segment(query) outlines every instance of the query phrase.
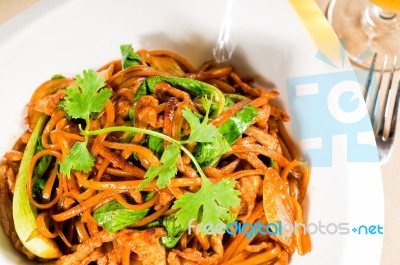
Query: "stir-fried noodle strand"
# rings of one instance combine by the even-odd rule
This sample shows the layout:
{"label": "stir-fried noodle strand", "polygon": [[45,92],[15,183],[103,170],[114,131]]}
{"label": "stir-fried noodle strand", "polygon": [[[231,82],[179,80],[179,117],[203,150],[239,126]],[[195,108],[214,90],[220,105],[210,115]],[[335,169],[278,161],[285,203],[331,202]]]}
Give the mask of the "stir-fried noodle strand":
{"label": "stir-fried noodle strand", "polygon": [[[185,194],[198,192],[204,185],[204,175],[212,185],[225,180],[235,180],[234,189],[240,192],[240,203],[230,210],[231,223],[267,225],[278,221],[304,224],[302,204],[305,197],[309,180],[309,171],[282,123],[289,121],[289,116],[272,102],[280,94],[274,90],[255,87],[252,80],[240,77],[233,66],[220,66],[209,60],[197,69],[185,58],[173,52],[164,50],[138,50],[137,64],[127,66],[120,60],[111,61],[96,71],[105,81],[105,88],[112,92],[100,112],[90,114],[89,120],[70,117],[62,106],[69,92],[67,87],[76,86],[76,79],[61,77],[51,79],[36,89],[28,106],[27,124],[29,128],[5,156],[5,163],[0,167],[2,227],[17,248],[31,259],[35,258],[16,235],[11,212],[11,204],[21,161],[32,131],[40,117],[47,117],[27,174],[26,191],[30,203],[37,211],[36,222],[37,230],[31,237],[39,235],[54,241],[63,255],[50,261],[55,264],[156,264],[287,264],[295,249],[301,256],[312,250],[309,235],[301,227],[287,235],[278,234],[271,225],[267,233],[239,233],[209,234],[199,233],[195,227],[186,227],[176,234],[176,243],[168,247],[164,239],[171,233],[165,222],[180,210],[172,205]],[[194,130],[187,118],[189,109],[200,121],[209,117],[207,124],[221,131],[231,147],[215,159],[209,156],[202,157],[200,145],[209,146],[213,143],[190,142]],[[89,171],[71,168],[68,174],[62,174],[62,164],[73,151],[75,143],[84,143],[93,159],[93,165]],[[161,175],[143,185],[149,171],[162,168],[167,162],[164,156],[170,146],[179,147],[174,176],[164,186],[160,185]],[[217,91],[214,95],[198,90],[191,90],[178,83],[198,80],[210,84]],[[110,228],[106,223],[114,218],[133,221],[120,226],[118,222]],[[150,87],[151,77],[164,77],[152,87],[143,90],[145,82]],[[211,100],[212,104],[210,111],[205,107],[204,100]],[[104,219],[108,211],[114,211],[112,215]],[[199,225],[200,219],[191,224]],[[37,257],[38,261],[48,261]]]}

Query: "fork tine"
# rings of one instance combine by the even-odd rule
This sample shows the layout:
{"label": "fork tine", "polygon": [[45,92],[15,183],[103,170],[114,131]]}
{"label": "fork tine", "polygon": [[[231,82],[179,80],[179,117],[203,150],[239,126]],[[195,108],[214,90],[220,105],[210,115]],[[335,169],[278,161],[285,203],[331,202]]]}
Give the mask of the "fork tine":
{"label": "fork tine", "polygon": [[370,88],[372,80],[373,75],[375,71],[375,66],[377,57],[377,53],[374,53],[374,55],[372,61],[371,66],[369,70],[367,80],[365,85],[365,89],[364,100],[366,101],[368,97],[370,90]]}
{"label": "fork tine", "polygon": [[380,114],[380,123],[378,127],[379,129],[378,134],[384,137],[384,131],[386,123],[386,120],[388,117],[390,105],[389,107],[388,104],[389,98],[393,92],[392,85],[394,73],[396,67],[397,61],[397,56],[395,56],[393,60],[392,67],[390,71],[390,73],[386,91],[383,104],[383,110]]}
{"label": "fork tine", "polygon": [[383,76],[385,71],[388,58],[387,54],[384,57],[383,64],[377,84],[377,86],[375,90],[373,95],[369,95],[372,102],[372,105],[370,109],[369,108],[371,120],[375,134],[377,134],[380,127],[380,123],[381,119],[379,118],[377,120],[377,115],[379,116],[381,110],[377,110],[377,102],[379,99],[379,92],[381,89]]}
{"label": "fork tine", "polygon": [[[400,105],[400,78],[396,76],[396,81],[394,81],[394,75],[398,57],[393,57],[392,64],[389,74],[389,78],[386,87],[382,88],[382,79],[385,72],[388,56],[385,55],[380,77],[375,92],[368,95],[373,105],[373,114],[370,116],[373,127],[379,157],[380,165],[382,166],[389,160],[395,138],[395,134]],[[383,101],[383,105],[377,107],[378,102]],[[376,94],[375,100],[371,98],[371,94]],[[382,101],[378,99],[382,97]]]}
{"label": "fork tine", "polygon": [[396,94],[396,96],[394,104],[393,112],[390,125],[389,133],[388,138],[394,137],[396,129],[398,112],[399,107],[400,95],[400,80],[399,78]]}

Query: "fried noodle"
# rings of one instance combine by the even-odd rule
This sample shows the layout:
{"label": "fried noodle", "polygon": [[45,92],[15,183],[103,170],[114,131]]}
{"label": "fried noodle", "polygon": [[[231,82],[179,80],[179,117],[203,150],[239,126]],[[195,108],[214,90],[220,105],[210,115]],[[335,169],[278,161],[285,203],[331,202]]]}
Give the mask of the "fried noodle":
{"label": "fried noodle", "polygon": [[[311,250],[310,236],[302,230],[285,238],[275,234],[254,234],[249,238],[244,234],[207,235],[184,232],[176,245],[169,249],[160,244],[160,240],[166,233],[162,225],[150,226],[156,221],[177,211],[171,208],[174,201],[187,192],[196,192],[202,183],[199,173],[185,152],[180,154],[177,173],[168,186],[160,189],[153,180],[141,191],[137,190],[150,166],[161,166],[160,156],[146,145],[150,137],[143,133],[106,132],[89,137],[88,148],[95,159],[94,166],[90,172],[72,171],[69,177],[59,173],[59,163],[63,161],[75,142],[85,140],[79,131],[83,121],[69,118],[57,105],[65,96],[65,89],[76,81],[72,78],[63,77],[47,81],[37,88],[28,105],[28,114],[26,121],[29,128],[5,156],[5,161],[0,169],[1,189],[0,208],[3,230],[17,248],[29,258],[42,262],[57,264],[149,264],[288,264],[289,258],[297,248],[299,254],[303,255]],[[103,110],[91,119],[90,130],[99,130],[116,126],[131,126],[159,132],[178,141],[190,135],[190,128],[182,113],[185,107],[200,115],[205,115],[198,97],[165,82],[156,85],[153,93],[142,96],[135,102],[135,94],[146,78],[154,76],[183,77],[199,80],[213,85],[233,102],[217,116],[210,120],[209,124],[219,127],[248,105],[257,109],[257,116],[216,164],[203,166],[203,171],[214,184],[226,178],[236,180],[235,189],[240,191],[240,205],[231,211],[236,214],[235,221],[254,224],[259,222],[265,225],[280,220],[304,223],[302,203],[306,195],[309,178],[309,171],[282,123],[289,121],[289,116],[272,102],[280,94],[274,90],[255,87],[252,80],[240,77],[232,65],[222,66],[208,60],[197,70],[188,60],[173,52],[164,50],[138,50],[137,54],[143,59],[140,64],[123,69],[120,60],[111,61],[97,71],[105,80],[112,93]],[[45,237],[54,240],[63,254],[59,259],[50,261],[35,257],[22,245],[15,233],[10,208],[21,159],[31,132],[41,114],[49,117],[40,138],[43,150],[36,152],[30,163],[27,182],[27,193],[30,203],[38,212],[36,221],[39,233]],[[96,210],[110,202],[117,202],[127,209],[134,211],[147,211],[144,217],[128,226],[113,232],[108,231],[92,217]],[[42,177],[37,177],[36,168],[43,157],[52,161]],[[195,150],[196,144],[187,144],[186,148],[191,151]],[[38,181],[42,181],[42,189],[38,196],[37,189]],[[276,211],[277,204],[283,204],[284,211]],[[160,144],[165,148],[169,143],[163,139]],[[151,193],[151,199],[145,199]]]}

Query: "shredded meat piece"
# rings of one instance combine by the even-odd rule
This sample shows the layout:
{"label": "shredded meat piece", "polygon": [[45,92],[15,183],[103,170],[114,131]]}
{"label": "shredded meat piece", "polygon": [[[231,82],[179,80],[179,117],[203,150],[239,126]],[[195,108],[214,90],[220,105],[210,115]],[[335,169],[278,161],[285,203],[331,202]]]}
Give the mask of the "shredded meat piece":
{"label": "shredded meat piece", "polygon": [[20,141],[24,144],[27,144],[31,135],[32,134],[28,131],[24,132],[20,139],[22,140]]}
{"label": "shredded meat piece", "polygon": [[270,135],[267,132],[260,129],[254,126],[250,126],[244,133],[255,138],[257,141],[258,142],[263,145],[269,149],[273,150],[277,150],[279,146],[279,142],[277,138]]}
{"label": "shredded meat piece", "polygon": [[180,257],[179,256],[177,252],[172,251],[168,253],[167,261],[168,265],[180,265],[181,263]]}
{"label": "shredded meat piece", "polygon": [[168,265],[197,265],[198,263],[192,261],[186,260],[185,260],[179,256],[177,252],[171,251],[168,255],[168,260],[167,258]]}
{"label": "shredded meat piece", "polygon": [[255,201],[257,196],[257,192],[261,186],[262,182],[261,177],[257,175],[258,176],[250,176],[241,178],[239,181],[241,196],[242,205],[240,206],[244,207],[245,211],[245,215],[243,216],[239,216],[238,219],[243,220],[245,221],[251,214],[253,210],[255,205]]}
{"label": "shredded meat piece", "polygon": [[167,190],[163,190],[165,189],[161,190],[160,189],[159,194],[160,196],[158,202],[155,206],[154,209],[157,211],[163,207],[167,204],[173,199],[173,195]]}
{"label": "shredded meat piece", "polygon": [[148,124],[154,128],[158,127],[157,126],[157,113],[156,109],[158,104],[158,100],[155,98],[151,96],[142,96],[138,101],[135,108],[135,122],[143,123],[144,124]]}
{"label": "shredded meat piece", "polygon": [[182,251],[178,250],[173,250],[169,252],[168,257],[168,265],[185,265],[189,264],[206,265],[214,265],[218,264],[224,253],[224,250],[222,242],[222,235],[210,236],[211,246],[214,252],[210,256],[204,257],[200,251],[190,248],[188,248]]}
{"label": "shredded meat piece", "polygon": [[224,253],[224,248],[222,242],[223,235],[221,234],[213,236],[210,237],[211,246],[215,253],[214,256],[219,259],[222,258],[222,257]]}
{"label": "shredded meat piece", "polygon": [[261,243],[249,245],[246,247],[246,251],[251,252],[260,252],[261,250],[273,248],[273,244],[269,242],[261,242]]}
{"label": "shredded meat piece", "polygon": [[238,158],[226,165],[220,169],[214,167],[208,166],[204,168],[203,169],[204,173],[209,177],[214,178],[222,178],[226,175],[230,174],[236,169],[240,162],[240,159]]}
{"label": "shredded meat piece", "polygon": [[[191,248],[186,249],[182,251],[176,250],[171,251],[171,253],[175,253],[180,257],[186,260],[193,262],[198,265],[216,265],[218,264],[218,260],[214,257],[212,256],[204,258],[201,252]],[[178,264],[186,264],[182,262]]]}
{"label": "shredded meat piece", "polygon": [[61,90],[51,95],[46,96],[38,100],[33,101],[29,102],[27,106],[29,110],[34,110],[45,114],[51,116],[57,108],[57,104],[64,98],[66,94],[64,90]]}
{"label": "shredded meat piece", "polygon": [[259,110],[259,112],[256,118],[255,123],[257,123],[257,126],[265,130],[268,130],[268,122],[270,115],[271,109],[270,105],[263,105]]}
{"label": "shredded meat piece", "polygon": [[128,118],[129,112],[132,106],[133,98],[133,92],[131,89],[125,88],[122,88],[116,92],[119,96],[119,98],[116,105],[116,112],[117,120],[120,119],[124,120]]}
{"label": "shredded meat piece", "polygon": [[158,265],[166,264],[166,254],[165,249],[159,242],[159,238],[167,234],[162,228],[157,228],[155,229],[149,229],[141,231],[134,231],[124,238],[125,237],[118,237],[118,244],[121,245],[126,246],[134,252],[137,253],[143,265],[160,264]]}
{"label": "shredded meat piece", "polygon": [[[90,258],[92,261],[97,260],[99,264],[119,264],[121,261],[123,248],[127,248],[136,253],[137,253],[143,265],[161,264],[160,265],[166,264],[166,256],[165,249],[159,242],[159,238],[166,234],[164,230],[160,228],[150,229],[140,231],[136,230],[126,229],[116,233],[111,233],[105,230],[100,232],[84,242],[78,245],[76,252],[62,257],[53,264],[58,265],[67,265],[84,264],[83,261],[87,262]],[[101,253],[94,254],[104,243],[112,241],[116,242],[116,247],[110,252],[105,255]]]}
{"label": "shredded meat piece", "polygon": [[275,117],[280,120],[285,121],[283,122],[288,122],[290,119],[289,115],[283,110],[279,108],[272,105],[271,106],[271,115]]}
{"label": "shredded meat piece", "polygon": [[0,214],[3,218],[0,218],[0,222],[2,226],[4,231],[8,236],[12,233],[13,229],[12,210],[12,201],[10,196],[6,177],[7,167],[6,165],[1,165],[0,168]]}
{"label": "shredded meat piece", "polygon": [[188,93],[170,86],[168,83],[164,82],[159,82],[161,83],[156,84],[154,88],[154,92],[156,96],[160,98],[164,101],[168,101],[170,97],[173,97],[178,99],[181,101],[188,100],[192,99]]}
{"label": "shredded meat piece", "polygon": [[10,166],[6,172],[6,178],[8,186],[8,190],[12,193],[14,192],[15,184],[15,175],[14,171]]}
{"label": "shredded meat piece", "polygon": [[171,97],[168,101],[164,110],[163,125],[164,123],[163,129],[163,133],[169,136],[172,136],[172,127],[174,114],[174,110],[178,101],[175,97]]}
{"label": "shredded meat piece", "polygon": [[7,152],[4,156],[5,159],[9,161],[20,161],[22,159],[23,153],[19,151],[14,150],[10,150],[12,151]]}
{"label": "shredded meat piece", "polygon": [[195,178],[199,177],[196,170],[192,167],[185,164],[181,156],[178,161],[177,167],[178,167],[179,172],[183,174],[185,176],[189,178]]}
{"label": "shredded meat piece", "polygon": [[120,247],[115,248],[110,252],[105,255],[99,259],[97,261],[97,265],[117,265],[121,262],[122,258],[122,255],[124,251],[125,247],[121,246],[118,246]]}
{"label": "shredded meat piece", "polygon": [[257,154],[253,153],[239,153],[234,155],[242,159],[247,161],[248,165],[250,165],[251,166],[247,169],[256,169],[265,170],[268,168],[263,161],[258,158]]}
{"label": "shredded meat piece", "polygon": [[74,198],[70,197],[64,197],[64,198],[60,200],[58,204],[61,209],[67,210],[69,209],[75,204],[76,200]]}
{"label": "shredded meat piece", "polygon": [[277,265],[284,265],[289,263],[289,254],[285,251],[281,251],[278,257],[278,261],[274,264]]}
{"label": "shredded meat piece", "polygon": [[111,78],[111,77],[113,73],[114,67],[113,63],[112,65],[111,63],[109,67],[98,72],[98,74],[104,78],[105,80],[106,81]]}
{"label": "shredded meat piece", "polygon": [[79,264],[89,255],[97,248],[99,248],[103,243],[108,242],[109,242],[115,239],[117,235],[116,233],[110,233],[104,230],[103,230],[89,239],[79,245],[78,246],[76,252],[75,252],[71,254],[62,256],[59,260],[54,263],[57,265],[69,265]]}
{"label": "shredded meat piece", "polygon": [[126,100],[122,100],[122,99],[118,101],[117,106],[117,115],[121,117],[121,119],[126,119],[128,117],[129,111],[131,107],[132,103]]}
{"label": "shredded meat piece", "polygon": [[84,259],[82,260],[81,264],[83,265],[87,265],[94,261],[98,260],[104,256],[104,254],[99,248],[94,251]]}
{"label": "shredded meat piece", "polygon": [[140,191],[136,190],[131,190],[133,191],[129,191],[130,198],[131,197],[132,197],[136,203],[140,204],[143,203],[142,193],[141,195]]}

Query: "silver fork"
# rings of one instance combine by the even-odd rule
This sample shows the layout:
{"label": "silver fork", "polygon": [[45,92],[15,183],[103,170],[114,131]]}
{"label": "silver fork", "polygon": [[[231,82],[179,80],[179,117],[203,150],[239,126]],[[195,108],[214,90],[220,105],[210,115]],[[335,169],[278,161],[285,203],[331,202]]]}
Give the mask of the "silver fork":
{"label": "silver fork", "polygon": [[[390,69],[388,82],[386,87],[383,86],[382,80],[386,70],[386,66],[388,62],[388,56],[385,54],[383,66],[381,70],[376,89],[373,92],[371,89],[373,76],[375,72],[375,66],[377,55],[375,52],[371,67],[369,71],[364,98],[372,104],[369,108],[369,113],[373,127],[377,147],[381,166],[387,162],[390,156],[394,142],[400,98],[400,80],[394,81],[394,75],[397,62],[397,57],[393,57],[392,65]],[[378,108],[381,97],[383,100],[383,104]],[[394,102],[390,99],[395,96]],[[391,115],[391,110],[393,110]]]}

